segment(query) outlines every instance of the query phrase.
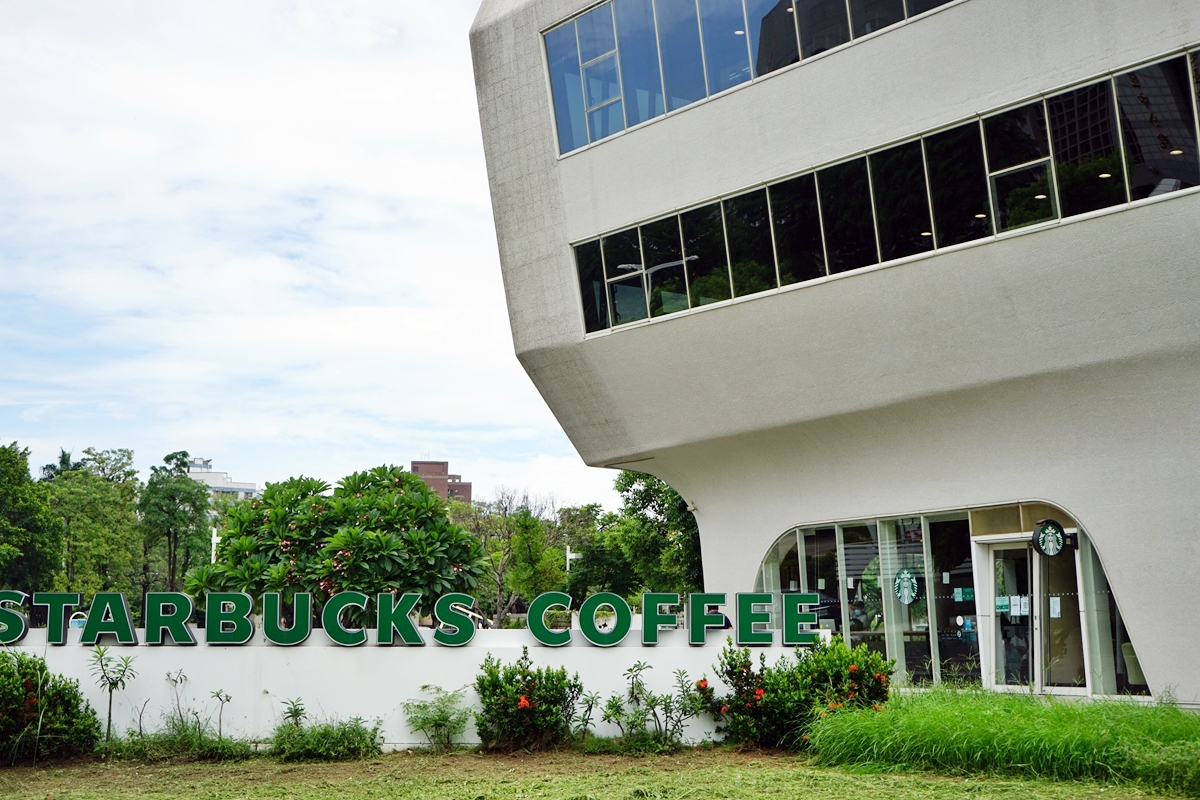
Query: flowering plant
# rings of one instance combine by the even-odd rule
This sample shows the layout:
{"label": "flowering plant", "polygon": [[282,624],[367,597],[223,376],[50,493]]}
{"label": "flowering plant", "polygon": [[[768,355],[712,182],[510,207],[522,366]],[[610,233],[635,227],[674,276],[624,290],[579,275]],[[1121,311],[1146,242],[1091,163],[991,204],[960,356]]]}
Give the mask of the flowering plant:
{"label": "flowering plant", "polygon": [[481,701],[481,709],[475,713],[476,728],[485,749],[494,750],[542,749],[564,743],[570,739],[577,705],[584,690],[577,674],[570,678],[564,668],[533,668],[527,648],[523,648],[522,656],[514,664],[503,664],[489,654],[481,666],[481,672],[476,678],[475,687]]}

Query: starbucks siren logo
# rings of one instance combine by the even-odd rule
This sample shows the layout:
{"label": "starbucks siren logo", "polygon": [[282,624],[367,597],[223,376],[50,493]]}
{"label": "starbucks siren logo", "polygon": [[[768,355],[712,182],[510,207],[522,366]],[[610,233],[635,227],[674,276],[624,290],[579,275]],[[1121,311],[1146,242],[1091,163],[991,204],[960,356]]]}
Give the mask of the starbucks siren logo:
{"label": "starbucks siren logo", "polygon": [[903,604],[907,605],[912,603],[916,599],[919,588],[916,574],[910,568],[903,568],[897,572],[895,577],[893,587],[896,598]]}
{"label": "starbucks siren logo", "polygon": [[1057,555],[1063,550],[1066,540],[1065,532],[1062,527],[1057,521],[1048,519],[1040,522],[1035,526],[1033,537],[1033,543],[1036,550],[1043,555],[1052,557]]}

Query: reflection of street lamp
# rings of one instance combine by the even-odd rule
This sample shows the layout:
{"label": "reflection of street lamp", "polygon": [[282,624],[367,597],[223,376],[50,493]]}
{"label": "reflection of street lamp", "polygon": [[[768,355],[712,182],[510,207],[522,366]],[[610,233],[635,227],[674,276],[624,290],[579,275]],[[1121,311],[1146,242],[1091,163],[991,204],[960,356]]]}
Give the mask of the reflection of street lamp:
{"label": "reflection of street lamp", "polygon": [[572,553],[569,543],[566,548],[566,571],[570,573],[571,560],[580,558],[584,555],[580,553]]}

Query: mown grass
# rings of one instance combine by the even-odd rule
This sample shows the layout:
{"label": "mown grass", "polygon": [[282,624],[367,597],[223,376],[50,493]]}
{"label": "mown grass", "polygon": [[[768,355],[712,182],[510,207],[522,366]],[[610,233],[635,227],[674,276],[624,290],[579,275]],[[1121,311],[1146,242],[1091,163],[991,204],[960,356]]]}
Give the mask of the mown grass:
{"label": "mown grass", "polygon": [[1136,785],[1200,798],[1200,716],[1168,704],[1144,705],[1122,700],[1076,701],[966,689],[944,688],[892,698],[883,710],[834,714],[820,720],[810,732],[811,743],[822,764],[867,764],[936,771],[956,775],[1004,775],[1061,780],[1093,780]]}
{"label": "mown grass", "polygon": [[1072,800],[1079,798],[1133,799],[1157,796],[1137,789],[1117,789],[1097,783],[1038,782],[1000,778],[950,778],[928,775],[866,773],[813,766],[806,757],[787,754],[745,753],[721,748],[692,750],[668,756],[629,757],[589,756],[569,752],[511,756],[391,754],[367,761],[332,764],[285,764],[261,758],[237,763],[165,765],[89,762],[66,767],[0,770],[0,797],[16,800],[155,800],[169,798],[180,800],[318,798],[322,800],[506,800],[510,798],[542,798],[564,800],[647,798],[674,800],[725,798],[732,800],[957,800],[964,797],[1003,800]]}

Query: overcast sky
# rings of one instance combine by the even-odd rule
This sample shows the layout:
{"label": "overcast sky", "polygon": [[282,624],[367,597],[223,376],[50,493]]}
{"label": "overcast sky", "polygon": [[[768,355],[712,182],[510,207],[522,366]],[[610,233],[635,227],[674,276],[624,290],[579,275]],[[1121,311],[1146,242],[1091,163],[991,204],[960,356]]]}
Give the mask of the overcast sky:
{"label": "overcast sky", "polygon": [[467,34],[479,0],[111,2],[8,0],[0,5],[0,439],[32,448],[35,466],[54,460],[60,449],[132,447],[141,470],[180,448],[211,459],[234,480],[262,483],[302,474],[333,480],[358,469],[425,458],[446,460],[485,497],[500,485],[554,495],[559,503],[615,502],[611,471],[586,468],[515,359],[507,323],[482,152]]}

